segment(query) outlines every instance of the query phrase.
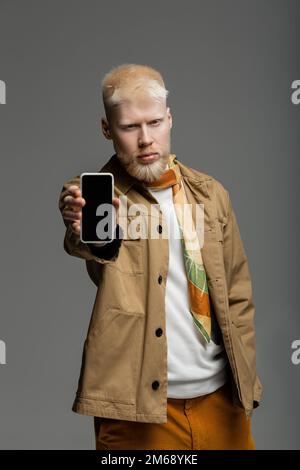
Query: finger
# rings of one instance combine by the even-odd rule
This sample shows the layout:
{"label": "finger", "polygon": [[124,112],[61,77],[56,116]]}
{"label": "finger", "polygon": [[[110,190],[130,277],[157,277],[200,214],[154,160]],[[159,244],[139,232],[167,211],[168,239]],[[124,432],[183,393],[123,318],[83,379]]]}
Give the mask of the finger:
{"label": "finger", "polygon": [[80,234],[80,225],[76,224],[78,223],[73,223],[72,225],[72,229],[76,234]]}
{"label": "finger", "polygon": [[[70,187],[67,187],[67,188],[62,191],[60,195],[60,199],[62,199],[67,195],[71,194],[70,191]],[[75,189],[79,189],[78,188],[77,186],[71,186],[72,189],[73,187],[73,191]]]}
{"label": "finger", "polygon": [[113,203],[114,207],[119,208],[120,202],[119,198],[113,198],[112,201],[112,205]]}
{"label": "finger", "polygon": [[68,193],[73,196],[76,197],[81,196],[81,191],[80,187],[76,186],[77,185],[73,185],[68,188]]}
{"label": "finger", "polygon": [[81,220],[82,216],[82,214],[81,212],[77,212],[65,210],[62,214],[64,219],[69,220],[75,221],[77,220]]}
{"label": "finger", "polygon": [[67,188],[69,191],[73,191],[80,190],[80,186],[76,185],[71,185]]}
{"label": "finger", "polygon": [[84,206],[86,203],[85,199],[81,198],[82,197],[77,197],[75,198],[69,195],[65,197],[63,201],[65,205],[72,206],[76,207],[75,206],[80,208]]}

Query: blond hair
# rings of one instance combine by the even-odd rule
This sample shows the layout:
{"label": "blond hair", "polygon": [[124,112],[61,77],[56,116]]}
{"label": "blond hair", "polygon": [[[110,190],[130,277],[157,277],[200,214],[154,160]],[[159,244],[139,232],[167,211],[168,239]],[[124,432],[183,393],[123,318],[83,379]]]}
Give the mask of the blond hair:
{"label": "blond hair", "polygon": [[165,102],[169,92],[165,87],[164,81],[160,73],[153,68],[146,65],[136,64],[128,64],[127,63],[118,66],[109,71],[104,77],[101,83],[103,102],[107,118],[109,118],[113,108],[118,106],[124,102],[132,102],[135,97],[139,96],[144,98],[146,97],[150,97],[158,101]]}

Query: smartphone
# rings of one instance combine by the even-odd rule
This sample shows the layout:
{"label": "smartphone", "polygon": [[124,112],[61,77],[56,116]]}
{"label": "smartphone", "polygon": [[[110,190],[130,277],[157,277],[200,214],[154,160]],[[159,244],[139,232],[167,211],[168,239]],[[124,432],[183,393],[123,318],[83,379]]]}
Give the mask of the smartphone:
{"label": "smartphone", "polygon": [[85,243],[91,243],[104,242],[108,243],[113,241],[115,237],[115,209],[112,204],[112,200],[114,196],[114,179],[113,174],[109,173],[82,173],[80,176],[80,184],[82,195],[86,202],[82,209],[82,214],[80,236],[80,240]]}

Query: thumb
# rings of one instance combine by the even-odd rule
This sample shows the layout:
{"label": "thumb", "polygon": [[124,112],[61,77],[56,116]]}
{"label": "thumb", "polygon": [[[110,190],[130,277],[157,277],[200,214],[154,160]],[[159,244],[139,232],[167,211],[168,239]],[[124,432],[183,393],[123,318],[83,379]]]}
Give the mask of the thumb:
{"label": "thumb", "polygon": [[112,203],[116,209],[118,209],[120,204],[120,199],[115,197],[115,198],[112,199]]}

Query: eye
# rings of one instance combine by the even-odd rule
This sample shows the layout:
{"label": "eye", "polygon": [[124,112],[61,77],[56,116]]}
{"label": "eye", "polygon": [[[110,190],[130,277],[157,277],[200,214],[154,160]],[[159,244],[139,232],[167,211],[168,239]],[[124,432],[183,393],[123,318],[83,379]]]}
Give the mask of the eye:
{"label": "eye", "polygon": [[155,120],[151,122],[152,125],[156,125],[161,121],[158,119]]}
{"label": "eye", "polygon": [[121,128],[124,130],[129,130],[137,126],[133,124],[132,125],[122,126]]}

